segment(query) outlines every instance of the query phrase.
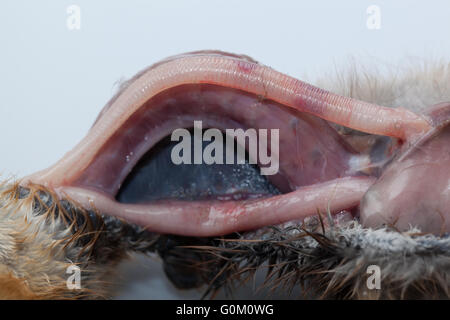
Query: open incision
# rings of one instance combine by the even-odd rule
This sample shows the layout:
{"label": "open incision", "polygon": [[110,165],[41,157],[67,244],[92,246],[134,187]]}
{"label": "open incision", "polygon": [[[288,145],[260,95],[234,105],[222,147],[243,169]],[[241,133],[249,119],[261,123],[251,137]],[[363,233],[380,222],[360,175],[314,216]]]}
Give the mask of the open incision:
{"label": "open incision", "polygon": [[[390,109],[334,95],[277,72],[244,57],[214,52],[203,52],[175,57],[154,65],[136,77],[106,107],[84,140],[53,167],[26,178],[21,183],[42,184],[52,189],[62,198],[69,198],[86,208],[94,208],[103,213],[120,217],[158,232],[198,236],[220,235],[304,218],[322,212],[334,213],[355,208],[376,178],[368,168],[372,165],[373,153],[354,149],[327,121],[369,133],[394,137],[404,141],[414,141],[431,128],[429,120],[401,108]],[[180,128],[191,129],[195,121],[202,121],[203,129],[214,128],[224,132],[228,129],[279,130],[277,173],[262,177],[257,174],[258,168],[247,163],[224,168],[222,174],[223,180],[218,179],[220,166],[213,170],[203,165],[187,164],[175,168],[168,157],[173,144],[168,139],[173,131]],[[383,149],[374,157],[386,156]],[[272,151],[269,134],[268,155]],[[251,182],[245,184],[239,183],[246,178]],[[191,191],[187,193],[179,192],[180,188]]]}

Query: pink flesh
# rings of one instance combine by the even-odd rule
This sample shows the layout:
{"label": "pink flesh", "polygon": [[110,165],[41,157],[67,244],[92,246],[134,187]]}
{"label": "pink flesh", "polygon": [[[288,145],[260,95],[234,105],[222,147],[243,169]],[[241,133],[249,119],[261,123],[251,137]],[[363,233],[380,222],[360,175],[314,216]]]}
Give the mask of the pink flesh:
{"label": "pink flesh", "polygon": [[264,199],[239,201],[196,201],[192,202],[180,201],[163,201],[146,205],[138,205],[120,204],[104,194],[91,191],[84,188],[68,187],[62,187],[56,191],[62,195],[74,200],[85,207],[101,208],[101,212],[105,212],[146,227],[150,230],[162,233],[178,234],[189,236],[214,236],[252,229],[293,220],[302,220],[306,217],[320,213],[324,215],[329,211],[335,213],[356,206],[366,191],[373,183],[375,179],[370,177],[347,177],[309,186],[301,187],[296,191],[286,194]]}
{"label": "pink flesh", "polygon": [[413,145],[403,152],[388,166],[379,179],[369,190],[362,200],[361,205],[361,220],[364,225],[370,227],[379,227],[386,224],[391,225],[403,231],[416,226],[423,232],[439,234],[450,231],[450,103],[445,103],[432,108],[428,113],[436,128],[423,137]]}
{"label": "pink flesh", "polygon": [[123,181],[140,158],[158,142],[177,128],[191,128],[194,120],[203,120],[203,128],[214,127],[222,130],[239,128],[270,129],[279,129],[280,142],[279,147],[280,173],[274,176],[267,176],[281,191],[288,192],[303,186],[326,181],[355,173],[360,169],[356,166],[365,159],[351,150],[336,132],[322,119],[292,110],[270,100],[261,101],[258,97],[238,90],[211,85],[185,85],[170,89],[153,97],[133,115],[112,135],[110,139],[99,151],[92,162],[71,185],[85,187],[99,191],[114,197]]}
{"label": "pink flesh", "polygon": [[[157,64],[142,73],[104,109],[85,139],[52,167],[22,180],[22,186],[30,183],[41,184],[54,190],[62,198],[67,197],[88,209],[94,208],[103,213],[121,217],[158,232],[197,236],[210,236],[251,229],[292,220],[301,220],[305,217],[329,210],[333,213],[356,206],[366,191],[375,182],[373,177],[358,177],[352,176],[367,163],[364,156],[357,156],[324,121],[311,116],[317,116],[351,128],[371,133],[386,135],[412,140],[430,130],[430,120],[401,108],[390,109],[334,95],[244,58],[220,53],[209,54],[203,53],[176,57]],[[284,191],[297,190],[290,193],[265,199],[240,201],[162,202],[143,205],[119,204],[114,197],[122,181],[142,155],[161,138],[176,128],[189,126],[200,116],[207,126],[222,128],[280,128],[280,174],[271,178]]]}

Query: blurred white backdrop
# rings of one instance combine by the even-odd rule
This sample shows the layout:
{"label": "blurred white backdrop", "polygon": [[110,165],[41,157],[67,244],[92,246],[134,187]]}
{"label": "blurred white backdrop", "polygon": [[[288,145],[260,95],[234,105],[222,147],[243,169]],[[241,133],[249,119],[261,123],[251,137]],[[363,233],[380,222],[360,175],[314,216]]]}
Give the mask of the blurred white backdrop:
{"label": "blurred white backdrop", "polygon": [[[349,56],[368,57],[375,63],[395,63],[407,57],[450,59],[450,1],[424,1],[402,0],[307,1],[173,0],[156,1],[132,0],[113,1],[63,0],[3,0],[0,4],[0,172],[4,176],[23,176],[51,165],[80,140],[85,134],[100,110],[115,91],[119,82],[134,75],[139,70],[167,56],[193,50],[216,49],[246,54],[269,66],[298,78],[311,79],[346,60]],[[159,265],[155,263],[146,272],[152,276],[141,275],[130,284],[132,288],[120,296],[150,298],[187,297],[185,293],[176,292],[154,269]],[[74,14],[67,11],[72,4],[80,10],[80,29],[69,29]],[[375,22],[379,22],[380,29],[371,29]],[[379,12],[368,10],[374,4]]]}

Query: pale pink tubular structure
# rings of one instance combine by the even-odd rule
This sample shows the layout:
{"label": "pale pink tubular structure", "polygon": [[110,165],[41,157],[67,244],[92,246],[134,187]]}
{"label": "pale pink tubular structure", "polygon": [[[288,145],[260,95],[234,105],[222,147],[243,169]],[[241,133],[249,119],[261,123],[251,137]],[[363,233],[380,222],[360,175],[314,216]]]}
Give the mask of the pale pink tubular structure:
{"label": "pale pink tubular structure", "polygon": [[336,95],[276,71],[268,67],[246,59],[224,54],[200,54],[196,53],[174,57],[157,64],[142,74],[121,93],[107,111],[107,116],[100,117],[87,136],[70,152],[53,167],[29,177],[25,182],[30,180],[35,183],[55,187],[69,183],[88,165],[99,149],[111,135],[132,114],[151,97],[169,88],[184,84],[195,83],[215,84],[245,91],[270,99],[303,112],[310,113],[329,121],[364,132],[396,137],[403,139],[428,131],[431,127],[427,120],[403,108],[392,109]]}
{"label": "pale pink tubular structure", "polygon": [[[85,207],[101,207],[102,212],[109,213],[157,232],[193,236],[214,236],[228,234],[233,232],[254,229],[270,225],[274,225],[289,221],[296,220],[300,221],[309,216],[320,213],[324,218],[328,212],[338,212],[357,205],[370,186],[374,183],[375,178],[367,177],[345,177],[314,185],[302,187],[290,193],[257,200],[235,201],[196,201],[192,202],[180,201],[168,201],[163,203],[140,205],[120,204],[112,199],[86,190],[82,188],[68,187],[62,189],[63,193],[76,201]],[[90,199],[96,198],[95,202]]]}

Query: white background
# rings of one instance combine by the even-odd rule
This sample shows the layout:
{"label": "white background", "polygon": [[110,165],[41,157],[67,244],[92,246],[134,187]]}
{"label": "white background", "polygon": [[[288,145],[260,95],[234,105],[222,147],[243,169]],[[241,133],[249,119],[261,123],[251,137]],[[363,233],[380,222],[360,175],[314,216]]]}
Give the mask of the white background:
{"label": "white background", "polygon": [[[407,57],[424,59],[441,58],[448,61],[450,54],[450,1],[417,1],[407,0],[373,1],[360,0],[350,1],[254,1],[232,0],[127,1],[1,0],[0,7],[0,171],[5,176],[14,175],[23,176],[51,165],[82,138],[103,106],[116,90],[118,82],[131,76],[141,69],[167,56],[193,50],[216,49],[249,55],[263,63],[295,77],[313,79],[318,75],[346,61],[350,56],[369,58],[374,63],[396,63]],[[178,297],[186,294],[176,292],[152,267],[148,270],[149,277],[142,275],[122,297]],[[81,10],[81,30],[68,30],[66,23],[68,16],[66,10],[69,5],[77,5]],[[371,5],[378,5],[381,11],[381,30],[369,30],[366,24],[368,17],[366,10]]]}

